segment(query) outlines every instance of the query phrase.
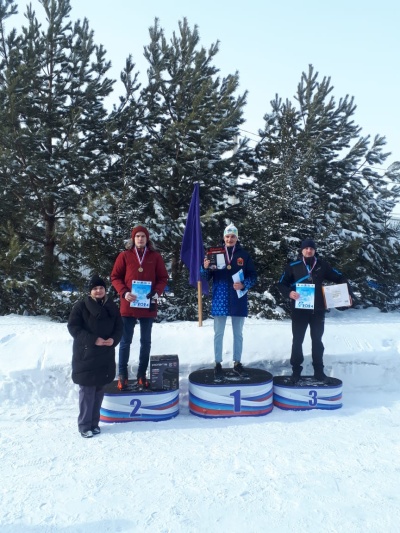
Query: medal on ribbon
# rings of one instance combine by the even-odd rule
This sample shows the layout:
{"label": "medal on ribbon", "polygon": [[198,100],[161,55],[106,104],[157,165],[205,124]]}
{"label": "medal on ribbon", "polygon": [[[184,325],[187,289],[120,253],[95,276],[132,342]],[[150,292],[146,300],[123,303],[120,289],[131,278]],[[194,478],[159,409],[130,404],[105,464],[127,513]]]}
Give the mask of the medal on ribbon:
{"label": "medal on ribbon", "polygon": [[144,252],[141,258],[138,252],[136,247],[135,246],[135,250],[138,261],[140,266],[139,266],[138,270],[139,272],[143,272],[144,268],[143,270],[142,264],[144,260],[147,250],[147,248],[144,249]]}
{"label": "medal on ribbon", "polygon": [[227,265],[226,269],[227,268],[229,271],[232,267],[231,264],[235,250],[235,246],[233,247],[231,256],[229,259],[229,255],[228,250],[226,244],[225,246],[225,253]]}
{"label": "medal on ribbon", "polygon": [[306,268],[308,272],[309,276],[307,280],[310,283],[314,282],[313,281],[312,276],[312,272],[317,262],[317,260],[314,256],[314,262],[312,267],[310,269],[310,267],[305,261],[303,256],[303,262],[306,267]]}

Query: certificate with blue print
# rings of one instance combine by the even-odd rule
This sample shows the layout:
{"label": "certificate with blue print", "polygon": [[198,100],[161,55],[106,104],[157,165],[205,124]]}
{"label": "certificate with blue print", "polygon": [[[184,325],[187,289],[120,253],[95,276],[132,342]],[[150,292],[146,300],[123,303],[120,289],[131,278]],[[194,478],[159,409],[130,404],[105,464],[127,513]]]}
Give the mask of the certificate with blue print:
{"label": "certificate with blue print", "polygon": [[299,283],[301,284],[296,284],[296,291],[300,296],[299,300],[295,300],[295,308],[300,309],[309,309],[314,310],[315,288],[315,284],[305,284]]}
{"label": "certificate with blue print", "polygon": [[[240,282],[243,283],[244,281],[244,274],[242,269],[240,269],[237,273],[233,274],[232,277],[234,283]],[[237,290],[236,291],[238,298],[240,298],[245,295],[248,291],[248,289],[241,289]]]}
{"label": "certificate with blue print", "polygon": [[136,295],[136,300],[130,303],[130,307],[137,308],[150,308],[150,299],[146,298],[146,296],[151,290],[151,285],[152,285],[150,281],[146,281],[132,280],[132,286],[131,293]]}

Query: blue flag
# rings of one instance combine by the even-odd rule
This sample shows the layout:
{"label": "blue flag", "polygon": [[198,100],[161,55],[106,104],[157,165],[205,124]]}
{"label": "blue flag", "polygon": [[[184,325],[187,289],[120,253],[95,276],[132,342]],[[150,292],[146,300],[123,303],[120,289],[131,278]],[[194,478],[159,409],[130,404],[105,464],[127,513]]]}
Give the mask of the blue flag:
{"label": "blue flag", "polygon": [[181,249],[181,260],[189,270],[189,283],[195,287],[200,279],[202,281],[202,294],[208,294],[208,283],[200,278],[200,268],[204,258],[204,248],[203,244],[200,220],[199,184],[199,183],[195,183],[194,189],[188,213]]}

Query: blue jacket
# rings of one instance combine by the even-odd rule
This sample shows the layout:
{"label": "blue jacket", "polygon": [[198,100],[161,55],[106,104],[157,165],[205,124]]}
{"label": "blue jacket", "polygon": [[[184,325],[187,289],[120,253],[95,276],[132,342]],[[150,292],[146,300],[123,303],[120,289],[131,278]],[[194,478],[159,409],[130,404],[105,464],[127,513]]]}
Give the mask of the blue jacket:
{"label": "blue jacket", "polygon": [[238,241],[231,262],[231,269],[212,270],[201,267],[200,272],[202,278],[208,281],[212,280],[212,308],[211,312],[213,316],[239,316],[246,317],[248,314],[248,308],[247,293],[239,298],[236,291],[233,287],[232,275],[242,269],[244,274],[244,287],[248,290],[253,287],[257,280],[257,274],[252,260],[248,252],[243,249]]}

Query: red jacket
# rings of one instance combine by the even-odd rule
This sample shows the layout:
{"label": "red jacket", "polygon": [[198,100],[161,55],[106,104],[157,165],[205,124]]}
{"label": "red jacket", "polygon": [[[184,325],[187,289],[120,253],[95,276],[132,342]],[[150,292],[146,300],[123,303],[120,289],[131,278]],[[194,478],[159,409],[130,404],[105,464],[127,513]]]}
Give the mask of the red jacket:
{"label": "red jacket", "polygon": [[[147,281],[152,281],[151,290],[156,292],[160,296],[163,292],[167,284],[168,278],[168,274],[163,260],[160,254],[147,248],[145,256],[141,266],[139,262],[134,248],[120,253],[115,262],[111,275],[111,281],[113,286],[120,296],[120,316],[142,318],[157,317],[157,306],[154,306],[154,310],[138,308],[131,308],[129,302],[124,298],[125,292],[131,292],[132,280]],[[139,272],[140,265],[144,270]]]}

